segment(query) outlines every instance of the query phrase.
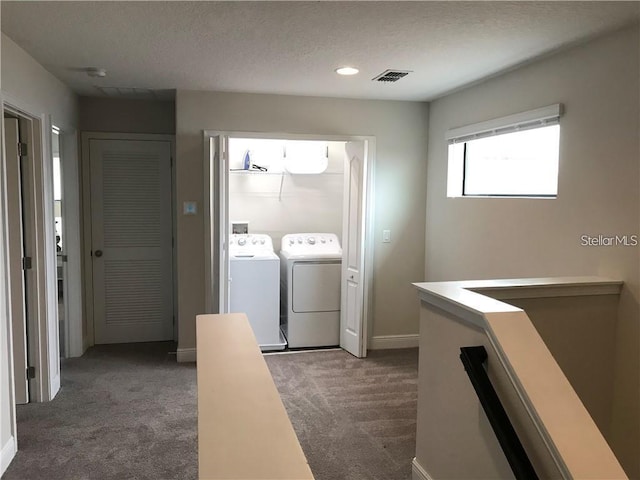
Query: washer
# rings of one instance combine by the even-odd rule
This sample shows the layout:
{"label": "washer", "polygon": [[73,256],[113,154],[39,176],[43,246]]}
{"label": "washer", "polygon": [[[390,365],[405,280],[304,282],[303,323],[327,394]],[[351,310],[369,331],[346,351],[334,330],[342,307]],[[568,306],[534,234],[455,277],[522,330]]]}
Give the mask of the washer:
{"label": "washer", "polygon": [[260,348],[264,351],[281,350],[286,347],[286,342],[279,326],[279,297],[280,259],[274,252],[271,238],[267,235],[261,234],[231,234],[229,240],[230,272],[230,301],[229,308],[230,312],[241,312],[246,313]]}
{"label": "washer", "polygon": [[337,235],[324,233],[286,234],[282,239],[280,255],[281,261],[281,324],[290,348],[329,346],[339,345],[340,339],[341,265],[342,251]]}

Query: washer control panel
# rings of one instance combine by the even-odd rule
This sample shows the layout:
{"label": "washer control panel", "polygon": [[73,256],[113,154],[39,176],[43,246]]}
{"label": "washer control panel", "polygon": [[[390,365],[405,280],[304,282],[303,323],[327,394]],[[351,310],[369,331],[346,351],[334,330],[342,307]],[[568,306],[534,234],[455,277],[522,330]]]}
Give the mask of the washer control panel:
{"label": "washer control panel", "polygon": [[282,238],[281,251],[293,254],[332,254],[341,255],[342,251],[339,240],[336,234],[328,233],[301,233],[299,234],[287,234]]}
{"label": "washer control panel", "polygon": [[229,253],[233,256],[250,256],[265,253],[273,253],[273,245],[271,237],[265,234],[231,234],[229,237]]}

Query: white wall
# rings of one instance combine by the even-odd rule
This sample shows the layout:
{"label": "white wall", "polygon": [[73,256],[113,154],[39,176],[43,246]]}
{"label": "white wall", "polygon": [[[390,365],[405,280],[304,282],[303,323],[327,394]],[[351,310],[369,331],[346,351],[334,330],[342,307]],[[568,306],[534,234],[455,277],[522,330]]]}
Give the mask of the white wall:
{"label": "white wall", "polygon": [[18,102],[20,106],[32,112],[50,114],[52,118],[52,123],[63,129],[78,128],[78,98],[70,89],[47,71],[19,46],[3,33],[2,38],[2,90],[5,100],[11,103]]}
{"label": "white wall", "polygon": [[[8,311],[6,276],[2,275],[0,279],[0,403],[0,476],[4,471],[15,454],[16,447],[16,425],[14,401],[13,366],[13,361],[11,357],[11,346],[10,341],[11,337],[10,322]],[[0,268],[5,272],[5,251],[0,252]],[[3,207],[0,216],[0,220],[3,226],[6,224],[6,216]],[[3,227],[2,241],[4,245],[4,235],[6,231]],[[4,195],[4,186],[0,191]],[[4,151],[4,141],[1,146]]]}
{"label": "white wall", "polygon": [[249,233],[266,233],[271,236],[276,251],[280,249],[281,237],[288,233],[318,232],[323,233],[336,233],[341,240],[342,234],[345,146],[345,142],[329,142],[328,170],[320,174],[292,175],[287,173],[271,174],[248,172],[231,172],[229,179],[229,218],[231,222],[238,220],[249,221]]}
{"label": "white wall", "polygon": [[[14,403],[14,397],[12,349],[10,344],[11,332],[11,324],[8,312],[8,300],[6,280],[6,275],[0,275],[0,476],[3,474],[15,454],[17,448],[15,435],[16,431],[16,423]],[[0,200],[0,222],[2,229],[0,233],[0,240],[5,246],[6,224],[6,218],[4,202]],[[0,251],[0,271],[6,272],[5,255],[7,250],[3,247]],[[4,156],[4,127],[1,119],[2,131],[0,135],[0,155]],[[4,198],[5,194],[5,186],[0,184],[0,199]],[[4,42],[4,38],[0,38],[0,52]],[[5,60],[0,54],[0,64]],[[0,89],[3,84],[0,77]]]}
{"label": "white wall", "polygon": [[[1,39],[1,60],[2,64],[1,81],[2,100],[33,114],[50,115],[52,123],[64,129],[73,130],[77,127],[77,99],[74,93],[54,77],[3,33]],[[0,284],[0,329],[0,450],[5,446],[12,433],[7,427],[11,423],[14,414],[13,399],[13,382],[9,380],[4,371],[5,366],[10,366],[7,340],[10,318],[7,311],[4,280],[7,275],[3,275]],[[12,458],[9,449],[0,452],[0,467],[5,467],[5,460]],[[55,289],[48,302],[53,304],[47,307],[50,312],[58,308],[55,299]],[[0,258],[0,271],[5,272],[3,259],[5,252],[4,248]],[[2,211],[2,235],[5,235],[4,211]],[[44,170],[51,172],[51,168]],[[50,210],[53,212],[53,203]]]}
{"label": "white wall", "polygon": [[[427,185],[426,276],[428,281],[491,278],[563,276],[568,275],[600,275],[625,280],[625,286],[621,296],[613,372],[614,381],[612,425],[603,432],[628,474],[635,478],[640,476],[638,457],[640,435],[639,360],[640,319],[639,310],[639,247],[582,247],[580,237],[585,234],[595,235],[640,234],[639,142],[639,39],[637,26],[555,55],[433,102],[430,107]],[[565,114],[561,117],[560,160],[558,198],[554,200],[446,198],[447,148],[444,134],[448,129],[552,104],[559,102],[565,105]]]}
{"label": "white wall", "polygon": [[[426,138],[428,106],[422,103],[248,94],[190,91],[179,91],[176,96],[177,206],[186,201],[196,201],[202,207],[204,182],[203,175],[203,161],[204,157],[203,130],[246,132],[264,132],[323,135],[372,135],[376,137],[375,182],[375,243],[373,307],[373,335],[418,334],[418,304],[411,283],[423,278],[424,253]],[[186,216],[178,215],[177,224],[179,323],[179,349],[195,348],[195,316],[204,311],[204,221],[201,207],[198,215]],[[387,244],[381,242],[383,228],[392,230],[392,242]]]}

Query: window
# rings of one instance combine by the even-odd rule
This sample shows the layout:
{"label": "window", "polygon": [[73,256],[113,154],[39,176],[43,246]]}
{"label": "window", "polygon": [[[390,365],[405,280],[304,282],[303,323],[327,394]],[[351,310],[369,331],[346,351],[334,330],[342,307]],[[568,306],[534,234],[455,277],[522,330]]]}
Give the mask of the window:
{"label": "window", "polygon": [[560,104],[506,117],[449,131],[449,163],[448,196],[541,197],[555,198],[557,194],[560,126],[559,124]]}

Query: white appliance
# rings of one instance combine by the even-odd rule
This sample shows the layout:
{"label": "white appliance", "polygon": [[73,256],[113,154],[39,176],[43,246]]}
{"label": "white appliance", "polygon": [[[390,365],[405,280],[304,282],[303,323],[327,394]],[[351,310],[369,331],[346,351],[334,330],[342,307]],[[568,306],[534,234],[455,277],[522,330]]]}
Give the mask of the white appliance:
{"label": "white appliance", "polygon": [[229,291],[230,295],[229,312],[246,313],[260,347],[263,351],[280,350],[286,348],[286,342],[280,330],[279,321],[279,307],[280,259],[274,252],[271,238],[267,235],[261,234],[231,234],[229,240],[230,276]]}
{"label": "white appliance", "polygon": [[329,346],[339,345],[340,339],[341,270],[342,252],[337,235],[324,233],[305,233],[301,234],[287,234],[282,238],[280,255],[281,261],[281,324],[290,348]]}

